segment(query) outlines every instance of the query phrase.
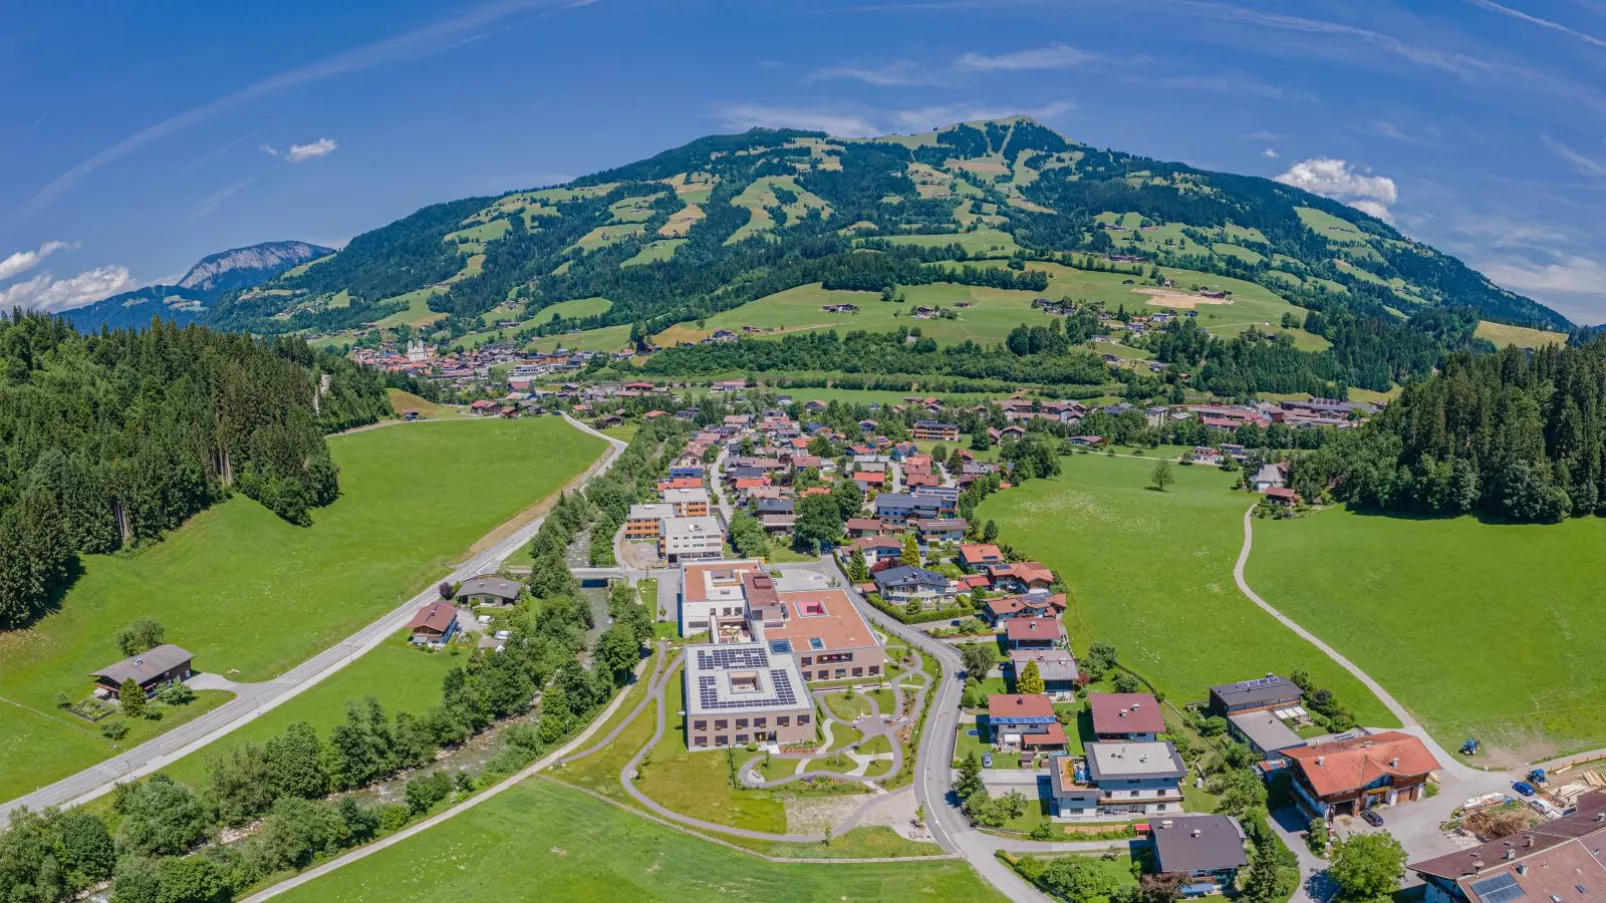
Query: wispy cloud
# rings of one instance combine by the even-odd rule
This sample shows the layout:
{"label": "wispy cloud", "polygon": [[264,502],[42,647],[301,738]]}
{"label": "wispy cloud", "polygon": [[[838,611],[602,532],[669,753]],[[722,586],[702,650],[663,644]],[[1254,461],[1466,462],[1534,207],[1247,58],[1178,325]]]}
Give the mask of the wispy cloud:
{"label": "wispy cloud", "polygon": [[870,119],[858,114],[829,109],[814,109],[803,107],[769,105],[758,103],[740,103],[724,106],[717,114],[724,127],[739,131],[756,127],[773,128],[792,128],[823,131],[831,135],[846,137],[866,137],[878,134],[880,130]]}
{"label": "wispy cloud", "polygon": [[1243,73],[1210,74],[1199,74],[1171,76],[1152,79],[1135,77],[1134,81],[1151,83],[1165,88],[1206,91],[1271,99],[1316,100],[1315,96],[1304,92],[1297,92],[1260,81]]}
{"label": "wispy cloud", "polygon": [[204,199],[191,211],[191,220],[199,220],[209,215],[231,197],[249,185],[253,180],[248,179],[226,185]]}
{"label": "wispy cloud", "polygon": [[1606,49],[1606,40],[1596,36],[1551,20],[1532,15],[1497,3],[1492,0],[1463,0],[1471,5],[1560,33],[1567,35],[1592,46]]}
{"label": "wispy cloud", "polygon": [[1389,207],[1398,200],[1397,186],[1391,178],[1356,170],[1347,160],[1323,157],[1297,162],[1283,173],[1274,177],[1276,181],[1319,195],[1341,201],[1357,209],[1388,222],[1394,221]]}
{"label": "wispy cloud", "polygon": [[1606,265],[1597,260],[1579,256],[1569,256],[1550,263],[1529,263],[1509,262],[1486,264],[1482,272],[1496,283],[1518,291],[1600,294],[1606,286]]}
{"label": "wispy cloud", "polygon": [[1262,155],[1267,158],[1275,160],[1279,158],[1279,154],[1275,149],[1267,147],[1262,151]]}
{"label": "wispy cloud", "polygon": [[947,76],[906,59],[901,59],[879,66],[865,66],[845,65],[822,68],[809,73],[805,80],[811,82],[834,80],[855,80],[878,86],[907,86],[944,84]]}
{"label": "wispy cloud", "polygon": [[0,291],[0,307],[55,311],[70,309],[92,303],[133,287],[136,281],[125,267],[112,265],[94,268],[65,279],[55,279],[50,273],[44,273],[30,280],[14,284]]}
{"label": "wispy cloud", "polygon": [[1076,108],[1072,102],[1061,100],[1030,109],[1011,108],[1000,105],[963,104],[937,105],[922,108],[891,111],[888,116],[894,130],[924,130],[956,123],[1006,118],[1018,114],[1023,114],[1039,119],[1054,119]]}
{"label": "wispy cloud", "polygon": [[299,163],[324,157],[338,149],[339,145],[335,139],[324,137],[309,144],[291,145],[289,149],[285,154],[285,159],[291,163]]}
{"label": "wispy cloud", "polygon": [[1262,141],[1273,141],[1282,140],[1288,136],[1280,133],[1276,133],[1264,130],[1252,132],[1238,136],[1241,140]]}
{"label": "wispy cloud", "polygon": [[285,70],[153,124],[79,162],[56,177],[15,210],[9,220],[15,225],[52,203],[89,174],[153,142],[237,107],[295,87],[401,60],[417,58],[452,48],[472,31],[522,13],[570,8],[584,3],[563,3],[552,0],[504,0],[400,35],[352,48],[307,65]]}
{"label": "wispy cloud", "polygon": [[1045,47],[1021,50],[992,55],[971,52],[961,56],[953,62],[957,68],[974,71],[1001,71],[1039,70],[1068,68],[1099,60],[1101,56],[1061,43],[1054,43]]}
{"label": "wispy cloud", "polygon": [[856,106],[826,106],[816,107],[766,104],[749,102],[726,105],[715,112],[725,128],[740,130],[756,127],[809,129],[843,137],[869,137],[895,132],[922,131],[961,122],[1003,118],[1022,114],[1043,120],[1054,120],[1075,109],[1075,104],[1067,100],[1058,100],[1025,109],[998,104],[976,103],[954,103],[915,108],[879,110]]}
{"label": "wispy cloud", "polygon": [[74,244],[61,241],[47,241],[37,249],[14,252],[0,261],[0,281],[11,279],[33,268],[56,251],[74,248]]}
{"label": "wispy cloud", "polygon": [[1592,176],[1606,176],[1606,162],[1589,156],[1558,140],[1547,134],[1543,134],[1539,137],[1543,145],[1554,154],[1573,165],[1580,173]]}

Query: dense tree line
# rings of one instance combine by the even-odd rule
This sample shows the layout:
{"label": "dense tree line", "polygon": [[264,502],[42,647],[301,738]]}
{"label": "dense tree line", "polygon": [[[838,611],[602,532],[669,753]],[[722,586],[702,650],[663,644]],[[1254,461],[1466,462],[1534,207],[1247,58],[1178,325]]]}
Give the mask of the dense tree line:
{"label": "dense tree line", "polygon": [[1531,354],[1511,347],[1491,355],[1453,354],[1438,374],[1407,387],[1401,397],[1359,432],[1337,438],[1315,454],[1294,459],[1295,487],[1313,496],[1329,488],[1355,505],[1383,510],[1448,515],[1477,512],[1511,520],[1548,522],[1606,511],[1606,339],[1578,347],[1547,347]]}
{"label": "dense tree line", "polygon": [[342,359],[312,352],[301,340],[287,338],[265,343],[247,336],[159,323],[144,331],[107,331],[83,337],[62,319],[18,311],[0,320],[0,431],[0,563],[0,629],[24,624],[45,610],[67,581],[78,553],[103,553],[156,539],[237,488],[291,522],[307,523],[310,509],[331,502],[338,493],[337,474],[322,432],[372,422],[390,409],[378,377]]}

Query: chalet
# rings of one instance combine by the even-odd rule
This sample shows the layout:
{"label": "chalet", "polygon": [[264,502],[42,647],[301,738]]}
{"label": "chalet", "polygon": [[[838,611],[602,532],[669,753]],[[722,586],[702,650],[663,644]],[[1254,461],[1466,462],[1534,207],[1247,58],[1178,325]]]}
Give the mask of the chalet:
{"label": "chalet", "polygon": [[163,644],[115,663],[91,674],[95,681],[97,694],[119,700],[123,683],[130,678],[149,696],[171,683],[184,681],[191,676],[193,655],[180,647],[172,644]]}
{"label": "chalet", "polygon": [[844,528],[847,535],[853,538],[860,538],[879,534],[883,532],[881,522],[873,518],[856,517],[848,519],[845,523]]}
{"label": "chalet", "polygon": [[459,629],[457,610],[453,603],[446,601],[438,601],[425,606],[418,611],[407,626],[410,633],[410,640],[413,644],[440,647],[449,642]]}
{"label": "chalet", "polygon": [[1080,448],[1095,448],[1103,446],[1106,443],[1103,437],[1095,435],[1082,435],[1071,437],[1066,440],[1070,446]]}
{"label": "chalet", "polygon": [[1035,664],[1047,695],[1058,700],[1070,699],[1074,696],[1079,675],[1077,663],[1070,650],[1063,648],[1010,650],[1009,655],[1011,672],[1018,681],[1029,664]]}
{"label": "chalet", "polygon": [[916,519],[915,524],[920,544],[928,546],[946,543],[954,543],[962,541],[968,525],[965,520],[958,518],[934,518],[932,519]]}
{"label": "chalet", "polygon": [[1154,870],[1156,874],[1182,876],[1182,893],[1189,898],[1226,891],[1233,887],[1239,870],[1248,865],[1243,830],[1232,817],[1216,814],[1191,814],[1162,820],[1151,826],[1150,841],[1153,851]]}
{"label": "chalet", "polygon": [[1417,737],[1397,731],[1386,731],[1345,740],[1305,746],[1287,750],[1286,755],[1293,763],[1295,797],[1301,806],[1316,816],[1329,818],[1337,814],[1355,815],[1368,808],[1424,798],[1428,776],[1440,768],[1440,764]]}
{"label": "chalet", "polygon": [[1007,648],[1011,650],[1044,650],[1058,648],[1064,645],[1066,638],[1063,626],[1058,618],[1048,617],[1027,617],[1009,619],[1005,624],[1004,634]]}
{"label": "chalet", "polygon": [[936,497],[923,497],[910,494],[888,492],[877,495],[873,503],[874,515],[881,520],[884,526],[900,529],[908,524],[910,520],[923,517],[938,517],[942,504]]}
{"label": "chalet", "polygon": [[1050,569],[1038,562],[1017,562],[1009,564],[985,566],[983,571],[989,579],[993,588],[1005,592],[1026,593],[1036,590],[1047,591],[1054,583],[1054,575]]}
{"label": "chalet", "polygon": [[1223,454],[1217,449],[1204,446],[1198,446],[1193,449],[1189,456],[1191,463],[1203,465],[1218,465],[1223,462]]}
{"label": "chalet", "polygon": [[[1066,609],[1066,594],[1035,591],[1030,593],[986,599],[981,612],[985,620],[996,626],[1015,618],[1060,617]],[[984,575],[974,575],[980,578],[982,585],[987,585]]]}
{"label": "chalet", "polygon": [[997,545],[991,544],[962,544],[959,549],[957,562],[961,568],[967,571],[976,572],[988,567],[1007,563],[1003,554]]}
{"label": "chalet", "polygon": [[1263,494],[1267,503],[1280,507],[1288,508],[1296,506],[1302,501],[1302,497],[1293,490],[1285,487],[1275,487],[1264,490]]}
{"label": "chalet", "polygon": [[863,536],[851,544],[851,550],[862,553],[868,566],[872,568],[883,562],[901,560],[902,542],[898,537],[885,534]]}
{"label": "chalet", "polygon": [[862,470],[853,473],[852,478],[860,486],[861,490],[867,491],[872,489],[879,490],[887,484],[887,474],[883,472],[866,471]]}
{"label": "chalet", "polygon": [[1285,474],[1282,468],[1277,464],[1267,463],[1262,466],[1256,474],[1253,480],[1253,485],[1256,492],[1264,493],[1271,489],[1285,487]]}
{"label": "chalet", "polygon": [[822,306],[822,311],[830,313],[856,313],[859,309],[857,305],[850,303],[844,303],[842,304],[828,304]]}

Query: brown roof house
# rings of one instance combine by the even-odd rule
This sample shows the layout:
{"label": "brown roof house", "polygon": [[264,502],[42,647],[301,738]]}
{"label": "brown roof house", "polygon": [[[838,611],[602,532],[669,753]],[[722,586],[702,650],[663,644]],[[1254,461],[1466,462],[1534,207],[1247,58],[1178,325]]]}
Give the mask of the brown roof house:
{"label": "brown roof house", "polygon": [[1441,903],[1583,903],[1606,898],[1606,792],[1596,791],[1578,796],[1575,812],[1516,834],[1408,866],[1427,884],[1427,899]]}
{"label": "brown roof house", "polygon": [[418,611],[408,625],[411,642],[419,645],[442,646],[451,640],[459,629],[456,607],[451,602],[439,601],[425,606]]}
{"label": "brown roof house", "polygon": [[1088,705],[1094,734],[1099,741],[1153,741],[1166,730],[1163,714],[1155,697],[1148,693],[1088,694]]}
{"label": "brown roof house", "polygon": [[124,680],[133,679],[148,696],[170,683],[186,680],[191,674],[192,654],[174,644],[163,644],[92,673],[98,689],[111,698],[119,698]]}
{"label": "brown roof house", "polygon": [[1224,815],[1196,814],[1162,819],[1152,827],[1151,840],[1154,852],[1155,873],[1180,875],[1184,878],[1183,893],[1188,897],[1217,892],[1232,887],[1238,871],[1248,864],[1245,848],[1245,837],[1236,820]]}
{"label": "brown roof house", "polygon": [[1399,731],[1386,731],[1345,740],[1288,749],[1282,754],[1292,760],[1295,777],[1293,784],[1298,802],[1315,815],[1329,817],[1338,814],[1356,814],[1369,807],[1422,799],[1429,773],[1442,767],[1419,738]]}

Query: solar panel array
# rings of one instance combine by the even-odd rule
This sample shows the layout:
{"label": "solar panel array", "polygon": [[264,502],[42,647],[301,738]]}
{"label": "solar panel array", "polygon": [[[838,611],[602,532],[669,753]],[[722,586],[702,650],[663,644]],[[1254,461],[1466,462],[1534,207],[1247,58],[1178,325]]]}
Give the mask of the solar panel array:
{"label": "solar panel array", "polygon": [[793,648],[790,639],[778,639],[770,641],[770,647],[771,651],[777,654],[792,654]]}
{"label": "solar panel array", "polygon": [[797,699],[788,672],[783,669],[771,669],[770,672],[776,697],[777,705],[790,706],[796,705]]}
{"label": "solar panel array", "polygon": [[760,649],[749,647],[739,648],[720,648],[697,650],[699,669],[716,669],[720,670],[765,668],[768,664],[768,659],[765,653]]}
{"label": "solar panel array", "polygon": [[718,692],[718,679],[711,675],[700,676],[698,692],[702,710],[713,711],[782,707],[793,707],[797,705],[797,697],[788,673],[782,669],[770,669],[773,693],[754,699],[720,699]]}
{"label": "solar panel array", "polygon": [[1525,892],[1510,874],[1502,874],[1484,880],[1472,882],[1470,886],[1474,893],[1485,903],[1505,903],[1525,897]]}

